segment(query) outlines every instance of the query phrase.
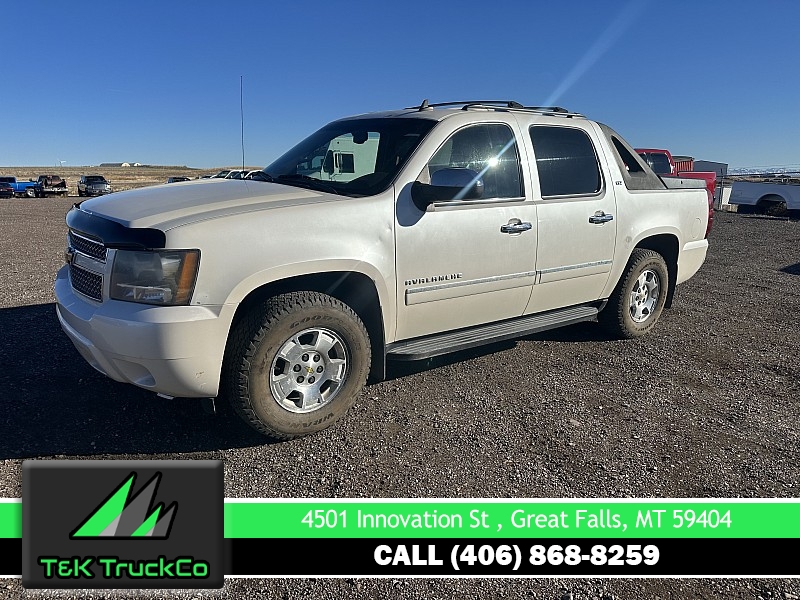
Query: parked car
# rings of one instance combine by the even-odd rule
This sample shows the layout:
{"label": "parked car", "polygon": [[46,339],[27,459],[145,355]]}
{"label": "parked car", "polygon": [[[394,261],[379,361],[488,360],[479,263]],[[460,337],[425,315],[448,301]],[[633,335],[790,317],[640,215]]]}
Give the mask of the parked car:
{"label": "parked car", "polygon": [[170,177],[168,178],[166,183],[174,183],[179,182],[190,181],[190,177],[175,176],[177,177]]}
{"label": "parked car", "polygon": [[787,216],[791,214],[800,215],[800,185],[789,183],[755,182],[738,180],[733,182],[729,204],[738,206],[738,212],[743,213],[757,212],[775,216]]}
{"label": "parked car", "polygon": [[211,178],[238,179],[244,179],[246,174],[250,171],[247,170],[237,169],[226,169],[222,170],[216,174],[211,176]]}
{"label": "parked car", "polygon": [[103,175],[82,175],[78,183],[78,196],[101,196],[112,192],[112,188]]}
{"label": "parked car", "polygon": [[0,197],[5,198],[14,198],[14,190],[11,184],[7,182],[0,182]]}
{"label": "parked car", "polygon": [[8,183],[11,187],[15,196],[26,196],[32,198],[36,196],[36,189],[37,182],[31,179],[27,181],[18,181],[14,176],[0,176],[0,182]]}
{"label": "parked car", "polygon": [[[69,211],[67,261],[54,282],[58,322],[87,362],[107,376],[169,397],[226,398],[245,421],[266,436],[283,440],[323,429],[338,420],[359,397],[368,374],[374,382],[385,378],[387,360],[417,360],[595,319],[616,336],[630,339],[650,332],[673,301],[676,287],[696,274],[706,258],[707,194],[703,180],[658,177],[629,145],[610,128],[564,109],[525,107],[513,101],[429,104],[342,119],[321,128],[264,169],[272,182],[254,185],[165,186],[119,193],[119,201],[96,197]],[[582,363],[588,384],[602,376],[602,364]],[[619,350],[634,355],[643,348],[633,344]],[[513,372],[523,389],[526,372]],[[680,346],[663,331],[660,340]],[[533,354],[525,359],[534,368],[539,358]],[[674,336],[695,333],[673,327]]]}
{"label": "parked car", "polygon": [[271,177],[262,170],[252,170],[245,175],[243,179],[248,180],[267,181],[271,181]]}

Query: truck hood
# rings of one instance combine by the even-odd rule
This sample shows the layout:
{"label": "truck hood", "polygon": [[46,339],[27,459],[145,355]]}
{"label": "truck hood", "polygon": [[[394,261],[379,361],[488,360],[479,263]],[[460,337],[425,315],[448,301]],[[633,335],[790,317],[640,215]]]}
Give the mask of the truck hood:
{"label": "truck hood", "polygon": [[198,221],[242,213],[301,204],[334,201],[340,197],[311,190],[272,183],[246,180],[205,179],[195,181],[167,184],[114,193],[94,199],[87,200],[80,204],[80,209],[85,212],[110,219],[130,228],[155,228],[163,231]]}

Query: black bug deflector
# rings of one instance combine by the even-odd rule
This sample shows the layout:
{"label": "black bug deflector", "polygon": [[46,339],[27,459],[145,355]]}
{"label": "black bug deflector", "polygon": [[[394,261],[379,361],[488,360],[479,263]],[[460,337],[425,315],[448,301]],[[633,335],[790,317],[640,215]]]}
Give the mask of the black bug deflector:
{"label": "black bug deflector", "polygon": [[70,229],[87,237],[96,239],[104,244],[107,248],[124,249],[152,249],[165,248],[166,238],[164,231],[150,228],[129,228],[119,223],[106,218],[83,211],[78,205],[73,205],[72,209],[67,213],[66,222]]}

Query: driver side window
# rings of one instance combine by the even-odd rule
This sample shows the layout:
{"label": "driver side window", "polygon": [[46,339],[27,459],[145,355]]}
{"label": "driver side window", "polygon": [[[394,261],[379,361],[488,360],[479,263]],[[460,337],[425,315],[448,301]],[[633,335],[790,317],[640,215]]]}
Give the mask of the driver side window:
{"label": "driver side window", "polygon": [[518,198],[523,196],[518,149],[513,133],[506,124],[482,124],[467,127],[455,132],[436,152],[419,178],[420,182],[427,183],[432,174],[442,169],[469,169],[477,173],[484,183],[483,199],[504,198]]}

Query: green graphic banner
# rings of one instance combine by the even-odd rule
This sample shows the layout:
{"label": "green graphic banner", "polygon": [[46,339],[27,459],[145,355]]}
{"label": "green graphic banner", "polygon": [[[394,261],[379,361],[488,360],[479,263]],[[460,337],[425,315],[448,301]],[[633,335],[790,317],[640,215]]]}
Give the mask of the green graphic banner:
{"label": "green graphic banner", "polygon": [[[330,499],[260,500],[226,499],[224,509],[224,533],[226,538],[593,538],[800,538],[800,500],[578,500],[574,501],[498,500],[334,500]],[[22,505],[19,501],[0,501],[0,538],[21,538]]]}
{"label": "green graphic banner", "polygon": [[20,501],[0,501],[0,538],[21,538],[22,510],[22,505]]}
{"label": "green graphic banner", "polygon": [[519,538],[800,538],[800,500],[732,501],[725,500],[647,501],[604,500],[596,501],[475,500],[471,501],[441,500],[420,501],[410,500],[319,500],[233,501],[229,499],[225,505],[225,538],[236,538]]}

